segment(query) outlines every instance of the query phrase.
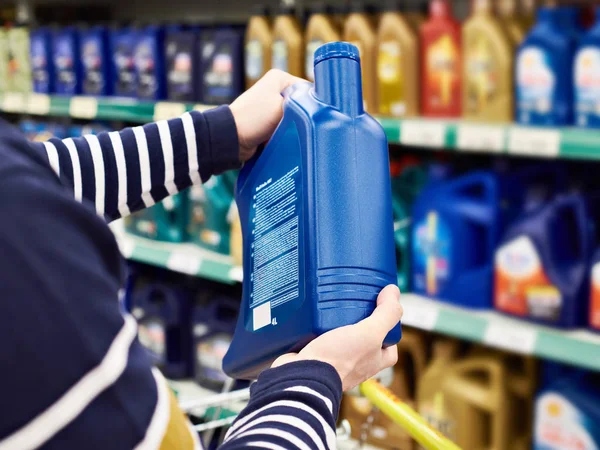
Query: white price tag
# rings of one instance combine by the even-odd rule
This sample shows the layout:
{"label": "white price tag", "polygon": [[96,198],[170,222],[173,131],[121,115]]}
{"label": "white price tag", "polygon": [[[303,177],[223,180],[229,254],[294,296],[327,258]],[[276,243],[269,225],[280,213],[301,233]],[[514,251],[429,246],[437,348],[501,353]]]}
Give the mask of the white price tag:
{"label": "white price tag", "polygon": [[484,342],[489,345],[495,347],[516,352],[522,354],[533,354],[537,338],[537,332],[525,325],[511,324],[506,324],[490,323],[487,328],[484,338]]}
{"label": "white price tag", "polygon": [[25,108],[25,98],[22,93],[14,92],[8,92],[4,94],[2,106],[3,110],[7,112],[12,112],[14,113],[23,112]]}
{"label": "white price tag", "polygon": [[402,144],[414,146],[441,148],[445,146],[446,126],[443,122],[429,121],[415,121],[407,120],[402,122],[401,121],[400,134],[400,140]]}
{"label": "white price tag", "polygon": [[193,108],[195,111],[204,112],[206,111],[214,108],[214,106],[200,104],[196,104]]}
{"label": "white price tag", "polygon": [[229,277],[230,279],[238,282],[242,282],[243,280],[243,271],[242,267],[234,267],[230,269],[229,273]]}
{"label": "white price tag", "polygon": [[433,330],[437,322],[439,314],[439,309],[431,304],[427,303],[410,302],[410,304],[404,305],[404,313],[402,319],[402,324],[425,330]]}
{"label": "white price tag", "polygon": [[457,132],[457,146],[460,150],[469,151],[481,151],[499,153],[503,151],[505,146],[505,128],[501,126],[471,125],[459,125]]}
{"label": "white price tag", "polygon": [[155,104],[154,111],[154,121],[164,120],[168,120],[176,118],[180,116],[186,112],[185,104],[181,103],[167,102],[159,102]]}
{"label": "white price tag", "polygon": [[534,129],[522,127],[515,127],[510,130],[508,149],[509,153],[524,155],[550,157],[554,157],[558,156],[560,149],[560,132],[555,130]]}
{"label": "white price tag", "polygon": [[33,93],[28,96],[27,101],[27,106],[26,108],[28,113],[36,115],[48,115],[50,111],[51,103],[50,97],[48,95],[42,94]]}
{"label": "white price tag", "polygon": [[76,97],[72,97],[69,106],[69,112],[70,116],[74,118],[87,119],[93,119],[97,116],[98,108],[98,102],[96,98],[92,97],[74,96]]}
{"label": "white price tag", "polygon": [[135,248],[135,244],[133,240],[129,238],[125,237],[123,237],[118,240],[118,243],[121,253],[125,259],[128,259],[132,257]]}
{"label": "white price tag", "polygon": [[199,271],[202,261],[200,257],[196,255],[192,255],[180,252],[173,252],[168,259],[166,265],[168,269],[178,272],[190,275],[197,275]]}

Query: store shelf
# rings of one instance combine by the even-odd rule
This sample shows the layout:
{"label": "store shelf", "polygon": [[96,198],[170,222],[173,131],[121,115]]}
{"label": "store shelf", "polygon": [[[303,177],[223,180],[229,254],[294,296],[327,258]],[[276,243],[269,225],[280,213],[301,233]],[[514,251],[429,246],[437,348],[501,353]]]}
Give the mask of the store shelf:
{"label": "store shelf", "polygon": [[[213,397],[220,393],[202,387],[192,380],[168,380],[168,384],[175,393],[180,404],[192,402],[202,399]],[[220,413],[217,417],[213,417],[213,420],[218,419],[223,419],[240,413],[247,404],[247,401],[237,401],[232,403],[228,403],[226,407],[222,408]],[[207,417],[213,413],[214,407],[208,408],[198,408],[190,411],[197,417]]]}
{"label": "store shelf", "polygon": [[241,267],[234,266],[230,257],[205,250],[192,244],[175,244],[155,241],[131,235],[125,232],[120,222],[110,225],[116,237],[123,256],[127,259],[169,269],[173,271],[229,284],[234,284],[241,281],[243,273]]}
{"label": "store shelf", "polygon": [[[524,127],[516,125],[466,123],[460,121],[444,120],[383,118],[378,118],[384,129],[390,143],[442,151],[475,152],[491,154],[505,154],[549,158],[565,158],[595,160],[600,160],[600,130],[594,130],[571,127],[559,128],[546,128]],[[196,110],[203,111],[212,107],[207,105],[169,102],[151,102],[119,97],[87,97],[83,96],[69,97],[35,94],[5,93],[0,95],[0,111],[46,116],[60,116],[87,119],[118,120],[140,123],[176,117],[187,111]]]}

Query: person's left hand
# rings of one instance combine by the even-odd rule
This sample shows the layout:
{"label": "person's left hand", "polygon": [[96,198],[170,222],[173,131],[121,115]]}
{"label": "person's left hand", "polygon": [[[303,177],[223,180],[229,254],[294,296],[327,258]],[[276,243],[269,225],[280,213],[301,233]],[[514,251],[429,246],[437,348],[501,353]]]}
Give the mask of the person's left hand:
{"label": "person's left hand", "polygon": [[234,101],[230,106],[236,124],[240,148],[240,161],[245,162],[253,156],[258,146],[266,141],[271,137],[282,117],[283,113],[282,106],[283,102],[282,91],[294,83],[306,81],[279,70],[273,68],[259,80],[253,86]]}

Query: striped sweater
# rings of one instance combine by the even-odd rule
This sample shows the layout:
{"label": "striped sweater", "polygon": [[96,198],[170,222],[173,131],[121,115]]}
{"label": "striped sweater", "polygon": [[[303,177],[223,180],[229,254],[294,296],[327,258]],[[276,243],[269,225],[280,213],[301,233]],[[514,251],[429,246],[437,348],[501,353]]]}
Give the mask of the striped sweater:
{"label": "striped sweater", "polygon": [[[205,113],[190,112],[180,118],[93,136],[31,144],[0,119],[0,295],[1,380],[4,387],[0,410],[0,450],[53,449],[200,449],[199,439],[175,401],[162,375],[152,365],[137,339],[135,319],[121,314],[117,299],[125,267],[116,242],[106,223],[148,206],[222,171],[239,166],[237,131],[229,107],[221,107]],[[341,381],[332,366],[314,361],[293,363],[265,371],[253,387],[250,402],[229,431],[222,449],[246,448],[320,450],[336,447],[334,430],[341,394]]]}

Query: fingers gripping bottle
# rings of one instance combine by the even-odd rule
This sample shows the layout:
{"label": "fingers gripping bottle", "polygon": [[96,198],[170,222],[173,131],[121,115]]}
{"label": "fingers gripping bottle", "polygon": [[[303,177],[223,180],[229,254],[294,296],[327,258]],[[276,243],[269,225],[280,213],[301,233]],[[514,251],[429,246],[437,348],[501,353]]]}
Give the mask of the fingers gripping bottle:
{"label": "fingers gripping bottle", "polygon": [[[224,361],[224,369],[231,377],[254,378],[277,357],[287,352],[298,351],[314,338],[330,330],[357,322],[369,316],[375,308],[377,296],[384,286],[397,283],[388,147],[383,128],[363,109],[359,49],[348,43],[334,42],[318,47],[314,58],[315,84],[299,83],[284,91],[284,116],[267,146],[243,167],[238,178],[236,196],[243,233],[243,298],[234,338]],[[399,323],[386,337],[384,345],[394,345],[401,339]]]}

